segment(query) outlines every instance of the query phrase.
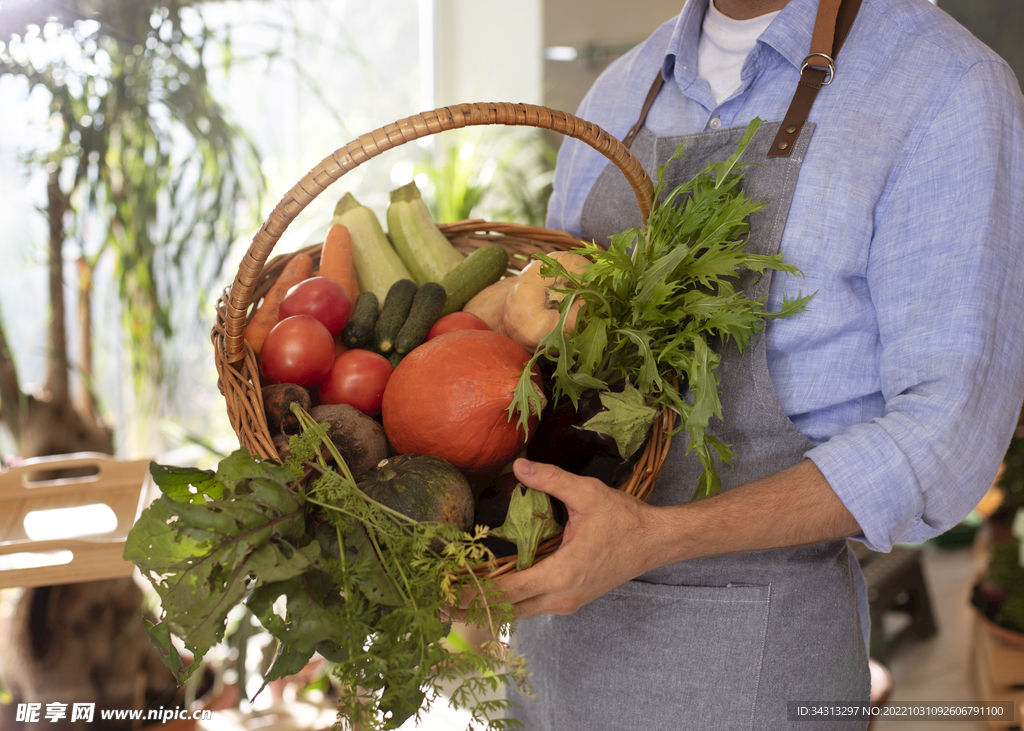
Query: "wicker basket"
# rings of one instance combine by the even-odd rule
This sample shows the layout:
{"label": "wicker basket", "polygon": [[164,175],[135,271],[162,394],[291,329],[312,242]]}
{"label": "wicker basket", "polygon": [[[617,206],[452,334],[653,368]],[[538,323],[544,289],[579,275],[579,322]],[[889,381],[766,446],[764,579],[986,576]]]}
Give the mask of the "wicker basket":
{"label": "wicker basket", "polygon": [[[612,161],[624,173],[634,192],[645,222],[652,207],[653,184],[640,163],[623,144],[595,125],[563,112],[528,104],[482,103],[447,107],[409,117],[362,136],[327,157],[286,194],[260,228],[241,263],[233,284],[224,292],[217,305],[217,316],[212,335],[220,390],[226,400],[228,416],[241,444],[262,458],[278,458],[265,417],[257,359],[243,337],[251,306],[260,301],[294,253],[268,258],[278,240],[297,215],[329,185],[359,165],[389,149],[438,132],[478,125],[528,126],[551,130],[583,141]],[[510,253],[510,275],[525,266],[532,254],[578,248],[581,240],[560,231],[514,224],[471,220],[439,226],[455,247],[466,254],[485,244],[499,243]],[[673,422],[671,412],[662,412],[630,477],[618,488],[641,499],[647,498],[664,463],[669,444],[667,432]],[[516,561],[513,555],[486,569],[489,576],[512,570]],[[559,536],[540,545],[538,559],[552,552],[561,541]],[[318,261],[320,244],[301,250]]]}

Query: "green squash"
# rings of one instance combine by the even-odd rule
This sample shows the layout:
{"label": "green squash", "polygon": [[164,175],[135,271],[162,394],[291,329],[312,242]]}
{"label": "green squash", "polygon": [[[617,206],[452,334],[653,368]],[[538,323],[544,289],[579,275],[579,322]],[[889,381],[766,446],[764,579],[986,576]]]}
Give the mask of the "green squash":
{"label": "green squash", "polygon": [[358,483],[358,487],[372,499],[419,522],[432,522],[453,523],[466,532],[473,527],[474,501],[468,481],[456,467],[440,457],[407,454],[394,456],[381,461]]}

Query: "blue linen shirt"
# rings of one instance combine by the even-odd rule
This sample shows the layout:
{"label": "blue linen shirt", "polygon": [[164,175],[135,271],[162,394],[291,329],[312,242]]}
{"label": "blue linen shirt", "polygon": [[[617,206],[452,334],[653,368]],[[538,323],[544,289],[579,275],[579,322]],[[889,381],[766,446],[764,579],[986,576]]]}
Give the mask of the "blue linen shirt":
{"label": "blue linen shirt", "polygon": [[[835,79],[819,93],[809,118],[816,126],[800,175],[781,246],[786,261],[800,268],[804,277],[775,276],[767,306],[776,311],[783,298],[814,292],[808,313],[768,324],[768,371],[786,413],[816,446],[807,453],[860,524],[866,545],[885,552],[896,542],[920,542],[955,526],[978,502],[993,481],[1024,398],[1024,100],[1012,72],[1002,60],[927,0],[865,0],[838,59]],[[707,0],[688,0],[680,15],[612,65],[596,82],[577,113],[621,139],[639,116],[640,107],[659,67],[667,80],[645,122],[655,135],[672,136],[747,124],[755,116],[770,122],[784,118],[810,43],[817,1],[791,0],[758,40],[742,68],[742,87],[716,107],[708,83],[696,76],[698,38]],[[582,205],[607,160],[582,142],[566,139],[559,153],[547,226],[579,234]]]}

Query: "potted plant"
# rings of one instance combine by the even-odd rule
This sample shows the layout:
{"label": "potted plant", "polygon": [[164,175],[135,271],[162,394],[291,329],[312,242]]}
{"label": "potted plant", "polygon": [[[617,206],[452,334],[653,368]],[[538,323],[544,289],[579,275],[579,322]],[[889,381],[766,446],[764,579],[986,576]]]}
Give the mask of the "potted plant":
{"label": "potted plant", "polygon": [[1020,422],[1004,459],[1004,467],[997,485],[1003,494],[1002,503],[988,519],[991,544],[987,568],[972,588],[971,602],[989,629],[1004,641],[1024,651],[1024,549],[1021,544],[1024,537],[1024,427]]}

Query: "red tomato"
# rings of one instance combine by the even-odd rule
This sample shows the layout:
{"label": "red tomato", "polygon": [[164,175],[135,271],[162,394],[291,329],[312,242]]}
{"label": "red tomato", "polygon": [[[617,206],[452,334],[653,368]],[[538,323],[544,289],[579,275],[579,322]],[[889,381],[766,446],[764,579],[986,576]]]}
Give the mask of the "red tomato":
{"label": "red tomato", "polygon": [[347,291],[336,281],[327,277],[315,276],[306,279],[290,288],[279,305],[279,319],[301,314],[312,316],[321,322],[333,336],[337,336],[347,324],[351,313],[352,303]]}
{"label": "red tomato", "polygon": [[437,336],[445,333],[460,330],[488,330],[490,329],[484,320],[478,316],[472,313],[459,311],[452,313],[443,317],[436,321],[429,331],[427,337],[428,341]]}
{"label": "red tomato", "polygon": [[306,388],[319,384],[330,372],[334,359],[334,339],[324,325],[310,315],[295,315],[280,320],[268,333],[259,355],[260,368],[264,375],[272,381],[280,383],[293,383]]}
{"label": "red tomato", "polygon": [[329,373],[320,386],[319,394],[321,402],[327,404],[347,404],[372,417],[380,412],[384,391],[393,369],[389,361],[381,355],[368,350],[354,349],[342,353],[335,359]]}

